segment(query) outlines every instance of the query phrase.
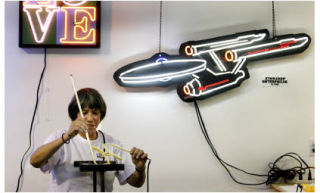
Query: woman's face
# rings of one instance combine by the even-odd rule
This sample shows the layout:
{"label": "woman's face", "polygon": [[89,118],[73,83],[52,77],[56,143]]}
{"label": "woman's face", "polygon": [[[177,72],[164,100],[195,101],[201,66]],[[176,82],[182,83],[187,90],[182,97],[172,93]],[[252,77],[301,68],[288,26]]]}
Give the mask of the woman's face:
{"label": "woman's face", "polygon": [[[88,128],[88,132],[89,136],[90,136],[95,133],[98,126],[101,120],[101,115],[100,111],[96,109],[92,109],[88,107],[86,107],[82,109],[84,117],[85,120]],[[79,112],[77,116],[79,117],[81,116]]]}

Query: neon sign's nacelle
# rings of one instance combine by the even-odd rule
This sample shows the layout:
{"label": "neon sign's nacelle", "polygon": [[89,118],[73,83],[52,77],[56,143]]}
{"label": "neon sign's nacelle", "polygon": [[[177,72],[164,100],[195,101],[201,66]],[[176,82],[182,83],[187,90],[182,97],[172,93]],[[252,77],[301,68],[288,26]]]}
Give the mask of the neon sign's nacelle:
{"label": "neon sign's nacelle", "polygon": [[309,36],[305,34],[292,34],[280,36],[269,40],[269,31],[264,29],[239,33],[206,40],[195,41],[191,41],[184,43],[180,46],[180,55],[176,56],[170,56],[164,53],[159,53],[148,59],[133,63],[118,69],[114,74],[114,78],[117,83],[122,86],[133,87],[158,86],[168,86],[173,84],[177,84],[177,91],[179,96],[183,101],[190,102],[196,99],[204,99],[226,91],[239,86],[244,80],[249,78],[249,74],[245,64],[251,61],[288,55],[303,52],[309,45],[311,40]]}
{"label": "neon sign's nacelle", "polygon": [[99,27],[100,23],[99,16],[99,10],[100,6],[99,2],[87,1],[84,0],[80,1],[72,1],[68,0],[60,1],[51,0],[47,1],[41,1],[29,0],[27,1],[20,2],[20,47],[99,47]]}

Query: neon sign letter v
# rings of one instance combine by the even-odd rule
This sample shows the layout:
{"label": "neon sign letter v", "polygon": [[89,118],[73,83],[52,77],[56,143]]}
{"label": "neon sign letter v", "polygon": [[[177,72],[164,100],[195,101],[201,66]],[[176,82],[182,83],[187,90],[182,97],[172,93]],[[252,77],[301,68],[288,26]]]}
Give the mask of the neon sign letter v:
{"label": "neon sign letter v", "polygon": [[[48,13],[45,19],[45,22],[42,22],[40,17],[40,13],[43,12],[44,7],[35,6],[31,6],[29,7],[24,7],[23,10],[27,14],[29,23],[33,33],[34,39],[37,43],[42,43],[48,31],[52,20],[55,13],[59,8],[57,7],[48,7],[44,10]],[[34,20],[38,21],[35,23],[37,24],[35,27],[35,25]],[[39,26],[39,27],[36,27],[37,26]],[[39,28],[40,27],[40,31]]]}

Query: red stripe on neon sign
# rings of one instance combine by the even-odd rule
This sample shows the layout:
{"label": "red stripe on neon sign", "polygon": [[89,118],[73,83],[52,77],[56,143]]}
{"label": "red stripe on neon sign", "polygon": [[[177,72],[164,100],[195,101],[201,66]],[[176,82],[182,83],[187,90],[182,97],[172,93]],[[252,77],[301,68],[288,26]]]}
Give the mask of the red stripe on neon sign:
{"label": "red stripe on neon sign", "polygon": [[201,91],[205,90],[210,87],[211,87],[225,83],[229,81],[229,79],[227,79],[217,82],[207,85],[204,87],[199,87],[198,90]]}
{"label": "red stripe on neon sign", "polygon": [[297,43],[297,41],[289,41],[291,42],[280,43],[280,46],[271,48],[267,48],[259,50],[255,50],[255,51],[248,52],[248,55],[253,54],[264,52],[272,50],[274,50],[288,47],[292,44]]}

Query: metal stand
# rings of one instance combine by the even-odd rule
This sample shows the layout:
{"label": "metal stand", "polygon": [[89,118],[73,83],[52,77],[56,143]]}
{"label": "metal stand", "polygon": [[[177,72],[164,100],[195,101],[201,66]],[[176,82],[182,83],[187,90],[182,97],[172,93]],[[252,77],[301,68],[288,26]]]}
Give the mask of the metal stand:
{"label": "metal stand", "polygon": [[101,174],[100,175],[101,187],[101,191],[104,192],[105,190],[104,173],[107,171],[115,171],[124,170],[124,164],[115,164],[115,162],[111,162],[110,164],[106,164],[106,163],[101,161],[97,161],[97,165],[94,164],[93,161],[75,161],[74,163],[74,167],[78,167],[80,168],[80,172],[93,172],[93,191],[96,192],[97,192],[97,173]]}

